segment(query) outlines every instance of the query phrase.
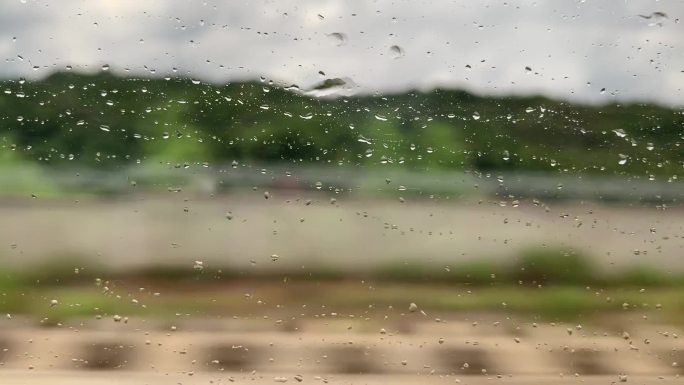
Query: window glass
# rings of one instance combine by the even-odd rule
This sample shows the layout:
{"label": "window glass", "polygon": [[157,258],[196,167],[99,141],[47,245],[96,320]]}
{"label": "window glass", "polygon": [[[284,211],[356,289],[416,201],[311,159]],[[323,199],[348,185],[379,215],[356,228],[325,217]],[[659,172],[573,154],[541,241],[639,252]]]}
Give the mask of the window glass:
{"label": "window glass", "polygon": [[322,1],[4,0],[0,10],[0,384],[104,384],[329,383],[349,384],[486,383],[681,384],[684,371],[684,216],[682,211],[684,152],[684,3],[680,1]]}

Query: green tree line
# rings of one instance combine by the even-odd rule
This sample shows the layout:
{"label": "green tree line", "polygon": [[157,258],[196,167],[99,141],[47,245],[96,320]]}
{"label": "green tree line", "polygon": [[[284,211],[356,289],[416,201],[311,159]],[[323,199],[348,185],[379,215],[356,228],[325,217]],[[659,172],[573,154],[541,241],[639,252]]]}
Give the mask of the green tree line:
{"label": "green tree line", "polygon": [[581,105],[539,97],[484,97],[457,90],[437,89],[427,92],[328,98],[316,98],[265,82],[245,82],[214,85],[181,78],[122,78],[105,72],[91,75],[63,72],[38,81],[8,80],[0,82],[0,162],[33,162],[58,167],[75,163],[99,167],[113,167],[136,162],[206,162],[210,164],[223,164],[235,161],[307,163],[376,167],[404,167],[420,170],[438,169],[552,171],[560,172],[674,176],[682,172],[684,157],[684,111],[655,105],[637,104]]}

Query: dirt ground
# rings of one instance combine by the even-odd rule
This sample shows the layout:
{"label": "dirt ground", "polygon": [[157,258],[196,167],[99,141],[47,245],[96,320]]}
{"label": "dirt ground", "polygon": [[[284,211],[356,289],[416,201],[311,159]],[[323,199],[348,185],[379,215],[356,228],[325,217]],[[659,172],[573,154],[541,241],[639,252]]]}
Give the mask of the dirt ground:
{"label": "dirt ground", "polygon": [[[522,385],[550,385],[561,384],[606,385],[621,383],[618,376],[583,376],[578,378],[554,376],[521,376],[499,379],[495,377],[483,376],[454,377],[399,375],[389,376],[385,375],[363,376],[344,375],[340,376],[319,376],[300,382],[294,380],[294,376],[265,376],[255,375],[251,376],[211,375],[204,374],[192,376],[177,374],[172,375],[145,373],[75,373],[71,372],[43,373],[39,374],[28,371],[0,373],[0,379],[6,385],[40,385],[44,384],[59,385],[103,385],[118,384],[135,385],[180,384],[186,385],[201,384],[272,384],[285,383],[382,385],[387,384],[405,385],[424,384],[452,384],[475,385],[490,384],[495,381],[499,384]],[[677,377],[661,378],[654,376],[628,376],[626,384],[648,384],[655,383],[665,385],[681,384],[682,379]]]}
{"label": "dirt ground", "polygon": [[297,330],[278,329],[278,323],[256,323],[249,320],[216,320],[211,324],[197,319],[165,325],[135,318],[125,323],[108,320],[76,322],[53,328],[26,327],[21,320],[4,321],[0,339],[0,384],[130,384],[296,383],[381,384],[451,383],[474,384],[495,383],[518,384],[609,384],[623,382],[642,384],[681,384],[681,361],[684,350],[679,330],[668,325],[639,322],[626,324],[624,328],[596,328],[586,325],[518,322],[502,318],[480,317],[476,326],[471,320],[424,320],[417,314],[401,323],[374,320],[371,328],[363,328],[365,321],[342,316],[303,322]]}

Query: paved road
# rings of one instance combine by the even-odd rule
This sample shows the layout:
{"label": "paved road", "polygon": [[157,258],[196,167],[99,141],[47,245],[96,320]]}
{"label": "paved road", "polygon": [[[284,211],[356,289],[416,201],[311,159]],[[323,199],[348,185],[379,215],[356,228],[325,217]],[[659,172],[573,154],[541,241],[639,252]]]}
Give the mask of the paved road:
{"label": "paved road", "polygon": [[[684,208],[626,207],[576,203],[554,203],[548,206],[522,202],[516,208],[512,203],[436,200],[356,200],[340,197],[334,205],[329,202],[330,196],[274,193],[267,201],[259,190],[254,196],[225,196],[198,199],[173,193],[159,197],[131,197],[125,200],[105,201],[52,201],[40,199],[0,202],[0,255],[5,262],[32,268],[35,263],[70,256],[123,269],[152,264],[191,266],[196,259],[215,266],[264,269],[282,267],[294,268],[324,266],[342,270],[364,270],[370,266],[415,261],[443,266],[483,257],[510,258],[521,250],[534,246],[552,245],[583,250],[592,255],[603,268],[612,270],[636,263],[649,265],[669,270],[684,270]],[[273,253],[280,256],[277,264],[270,260]],[[231,212],[232,220],[226,218],[226,212]]]}

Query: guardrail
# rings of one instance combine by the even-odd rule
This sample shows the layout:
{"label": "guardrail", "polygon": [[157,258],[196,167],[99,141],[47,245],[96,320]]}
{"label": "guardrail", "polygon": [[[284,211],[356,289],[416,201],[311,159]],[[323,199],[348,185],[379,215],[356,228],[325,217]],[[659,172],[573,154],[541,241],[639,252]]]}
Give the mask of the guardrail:
{"label": "guardrail", "polygon": [[398,169],[299,166],[290,168],[282,165],[223,165],[177,164],[171,165],[149,165],[110,170],[86,169],[43,168],[24,166],[0,168],[0,195],[38,195],[83,194],[113,196],[149,192],[183,191],[205,194],[219,194],[252,189],[329,191],[338,194],[406,196],[447,196],[453,199],[475,196],[492,196],[548,199],[575,199],[601,201],[638,201],[679,203],[684,197],[684,184],[675,176],[665,179],[649,179],[649,177],[558,174],[493,172],[489,173],[432,170],[423,172]]}

